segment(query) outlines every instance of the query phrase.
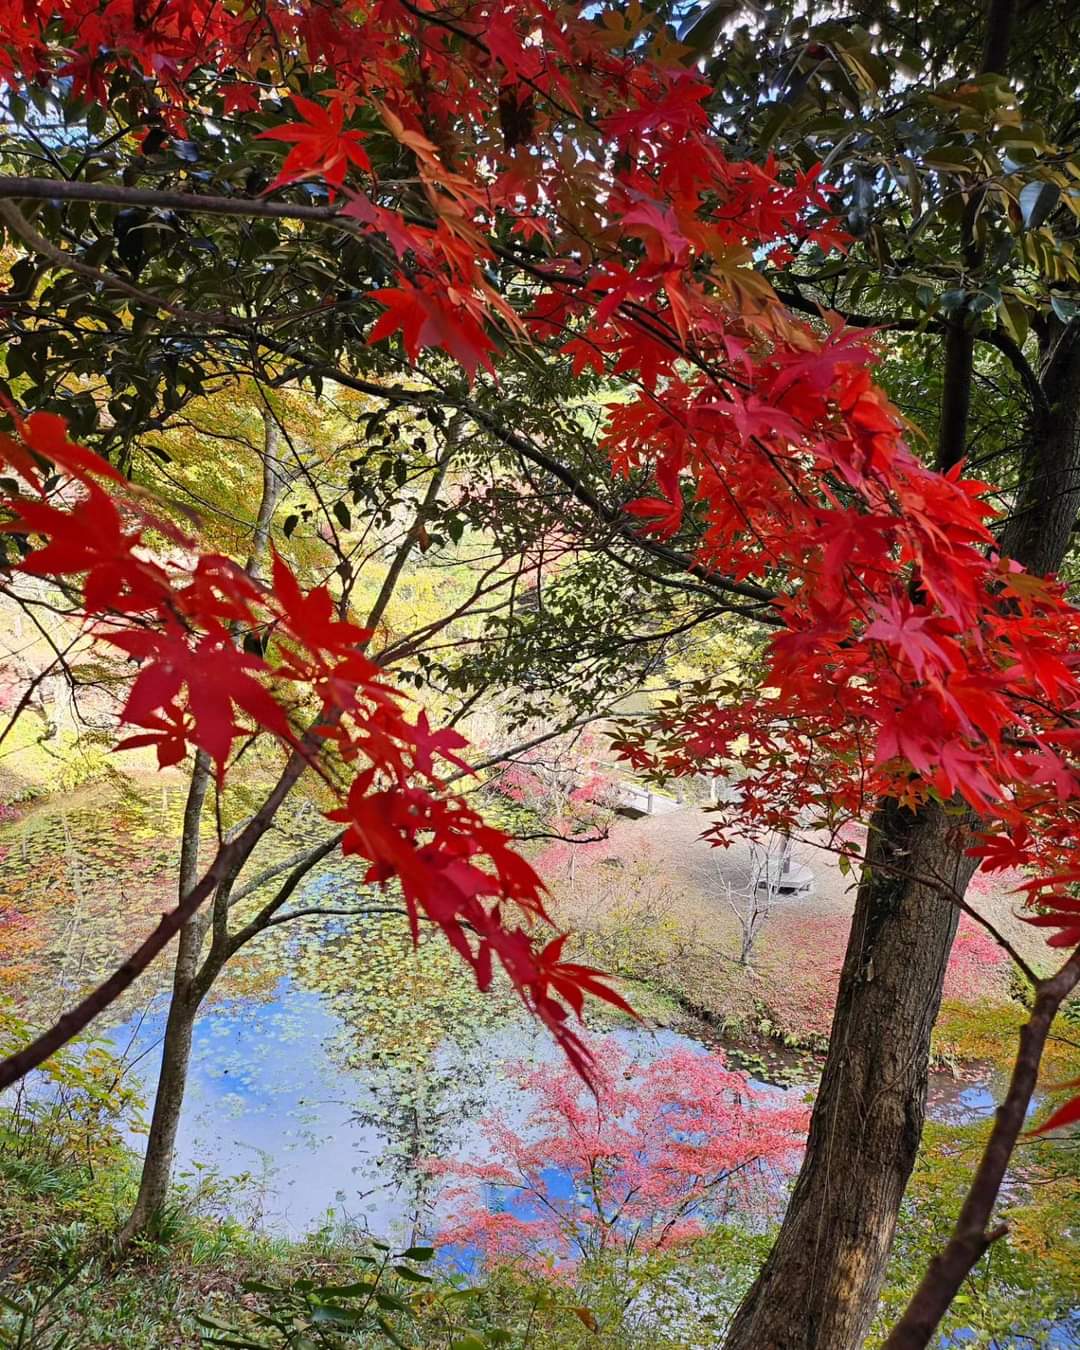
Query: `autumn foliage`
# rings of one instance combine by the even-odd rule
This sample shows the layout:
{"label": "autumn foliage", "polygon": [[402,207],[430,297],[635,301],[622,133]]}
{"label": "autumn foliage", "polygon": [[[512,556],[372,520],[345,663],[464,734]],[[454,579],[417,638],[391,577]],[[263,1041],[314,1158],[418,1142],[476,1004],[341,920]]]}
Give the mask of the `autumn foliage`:
{"label": "autumn foliage", "polygon": [[728,1069],[721,1055],[675,1048],[642,1063],[609,1039],[592,1043],[596,1096],[562,1063],[520,1067],[512,1076],[530,1105],[526,1124],[496,1112],[483,1123],[483,1156],[476,1160],[432,1160],[430,1170],[447,1181],[439,1202],[448,1215],[437,1236],[440,1243],[477,1251],[490,1264],[515,1258],[542,1265],[553,1259],[564,1275],[605,1254],[645,1253],[679,1244],[700,1235],[709,1221],[733,1213],[769,1216],[783,1192],[783,1178],[798,1157],[809,1113],[802,1107],[770,1100],[769,1092],[753,1088],[744,1075]]}
{"label": "autumn foliage", "polygon": [[[626,1006],[592,969],[561,960],[562,938],[539,945],[526,927],[545,917],[540,880],[502,832],[490,827],[463,801],[441,791],[440,764],[460,765],[464,738],[449,730],[432,730],[423,711],[410,718],[403,699],[363,650],[369,634],[339,615],[325,586],[303,591],[282,558],[274,557],[272,586],[264,587],[226,557],[199,553],[103,460],[68,440],[60,417],[41,412],[16,421],[16,435],[0,440],[0,457],[27,487],[8,502],[7,530],[42,541],[17,565],[22,572],[55,578],[81,577],[85,621],[95,638],[133,658],[138,666],[120,720],[140,730],[117,748],[153,745],[161,766],[174,764],[196,749],[208,755],[223,777],[240,745],[259,732],[270,732],[337,789],[344,773],[353,775],[329,818],[344,825],[342,850],[368,860],[370,881],[398,880],[416,933],[421,916],[437,924],[487,988],[497,959],[531,1009],[543,1018],[582,1069],[580,1042],[566,1025],[567,1006],[580,1013],[586,992]],[[184,562],[160,562],[152,543],[165,542]],[[44,464],[51,465],[51,487],[46,491]]]}
{"label": "autumn foliage", "polygon": [[[839,828],[884,794],[910,805],[957,797],[979,817],[984,866],[1034,870],[1028,894],[1060,945],[1077,942],[1078,738],[1080,618],[1055,580],[1032,577],[996,554],[985,484],[927,468],[908,446],[903,421],[873,382],[874,334],[787,313],[753,265],[765,253],[778,262],[800,247],[844,248],[821,173],[731,159],[709,116],[709,89],[664,30],[621,9],[528,0],[435,7],[398,0],[221,5],[217,0],[164,0],[153,7],[85,0],[8,0],[0,9],[0,69],[10,84],[64,74],[77,94],[107,104],[117,84],[145,124],[181,131],[194,108],[210,103],[288,150],[268,193],[321,183],[339,224],[374,243],[389,279],[368,291],[378,308],[366,342],[395,345],[412,365],[432,351],[454,359],[472,380],[496,376],[501,352],[527,346],[623,384],[628,396],[608,407],[602,443],[615,475],[650,473],[656,486],[626,506],[631,527],[655,541],[686,531],[696,540],[691,566],[774,628],[765,671],[741,688],[666,710],[648,745],[627,737],[621,749],[639,766],[694,771],[738,753],[745,772],[738,827],[785,829],[811,809]],[[320,743],[356,771],[335,817],[376,878],[399,878],[412,913],[435,920],[486,985],[494,958],[576,1055],[564,1018],[589,991],[618,1002],[593,973],[561,961],[561,940],[539,949],[520,922],[543,915],[538,878],[469,808],[439,793],[434,764],[454,760],[461,741],[410,719],[363,651],[364,638],[321,588],[304,596],[281,562],[267,591],[219,557],[177,569],[150,561],[141,538],[165,529],[110,468],[69,442],[58,419],[37,414],[7,444],[6,457],[28,489],[8,499],[9,527],[38,542],[22,566],[45,576],[82,576],[88,617],[104,639],[141,663],[124,715],[169,763],[197,746],[223,770],[247,733],[263,727],[315,763]],[[379,146],[407,155],[416,191],[408,208],[380,186]],[[295,698],[315,703],[315,728],[301,734],[289,714]],[[266,646],[264,656],[233,640],[237,629]],[[65,480],[46,486],[45,461]]]}

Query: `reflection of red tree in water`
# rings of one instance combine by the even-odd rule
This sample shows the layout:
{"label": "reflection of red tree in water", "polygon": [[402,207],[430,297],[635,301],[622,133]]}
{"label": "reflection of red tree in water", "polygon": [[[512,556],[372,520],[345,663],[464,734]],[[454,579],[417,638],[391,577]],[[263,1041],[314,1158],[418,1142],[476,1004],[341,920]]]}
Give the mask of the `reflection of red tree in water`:
{"label": "reflection of red tree in water", "polygon": [[484,1161],[436,1160],[428,1167],[451,1182],[444,1196],[452,1215],[438,1234],[438,1242],[478,1249],[485,1262],[514,1259],[540,1264],[551,1258],[566,1273],[602,1253],[625,1254],[669,1247],[703,1233],[707,1220],[736,1210],[770,1211],[777,1198],[776,1180],[798,1158],[808,1117],[804,1108],[777,1104],[750,1086],[746,1076],[728,1069],[721,1055],[678,1048],[646,1064],[637,1061],[611,1038],[592,1037],[588,1046],[595,1056],[596,1098],[564,1062],[519,1068],[512,1076],[532,1100],[525,1130],[498,1112],[484,1121]]}

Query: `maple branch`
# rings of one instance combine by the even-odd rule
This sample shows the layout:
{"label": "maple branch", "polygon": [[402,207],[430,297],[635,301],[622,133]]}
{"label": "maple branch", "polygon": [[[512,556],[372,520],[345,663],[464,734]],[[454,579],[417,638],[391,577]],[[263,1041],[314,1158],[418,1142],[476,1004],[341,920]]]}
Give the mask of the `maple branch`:
{"label": "maple branch", "polygon": [[[619,534],[635,545],[720,589],[755,601],[762,606],[772,606],[778,597],[776,593],[750,582],[738,581],[719,573],[633,528],[620,510],[606,505],[567,468],[542,449],[532,438],[502,426],[495,417],[469,399],[456,399],[451,394],[447,399],[505,445],[561,482],[579,502],[605,523],[614,526]],[[751,614],[741,607],[737,612],[773,626],[783,626],[783,620],[767,611]]]}
{"label": "maple branch", "polygon": [[945,1249],[932,1259],[921,1283],[884,1344],[883,1350],[924,1350],[967,1276],[986,1251],[1009,1230],[1007,1223],[989,1228],[992,1212],[1030,1105],[1049,1029],[1062,1003],[1080,982],[1080,946],[1054,975],[1037,983],[1032,1015],[1019,1031],[1019,1044],[1007,1093],[996,1113],[995,1123]]}
{"label": "maple branch", "polygon": [[933,890],[980,925],[1008,955],[1033,987],[1038,987],[1039,977],[1015,947],[993,923],[968,903],[962,894],[951,884],[929,876],[910,872],[886,862],[875,861],[874,870],[883,871],[901,880],[906,880]]}
{"label": "maple branch", "polygon": [[[580,503],[629,542],[716,588],[754,601],[763,608],[754,610],[728,605],[729,611],[775,627],[784,627],[782,619],[765,608],[774,604],[779,597],[777,593],[751,582],[734,580],[675,550],[658,540],[635,530],[620,509],[608,506],[569,469],[546,452],[530,437],[501,425],[497,418],[470,399],[459,396],[446,389],[421,390],[382,385],[356,376],[329,363],[312,363],[295,372],[296,376],[319,374],[355,391],[402,405],[420,407],[434,403],[461,411],[505,446],[561,482]],[[275,344],[266,343],[272,350]]]}
{"label": "maple branch", "polygon": [[600,833],[586,836],[575,836],[563,834],[556,831],[543,831],[524,834],[513,834],[512,837],[519,842],[526,842],[542,840],[553,840],[573,845],[598,843],[607,841],[610,837],[610,832],[607,828]]}
{"label": "maple branch", "polygon": [[[300,881],[321,861],[331,854],[344,838],[345,831],[341,831],[311,849],[299,852],[265,869],[230,896],[230,908],[249,896],[273,879],[292,868],[290,878],[275,896],[245,928],[237,931],[230,939],[230,955],[255,936],[265,924],[265,919],[272,915],[296,888]],[[471,766],[469,770],[458,770],[446,779],[447,786],[459,780],[468,773],[475,774],[528,751],[550,740],[610,715],[610,708],[601,712],[578,719],[506,748],[494,755]]]}
{"label": "maple branch", "polygon": [[276,863],[269,865],[238,889],[233,891],[230,896],[230,907],[235,906],[281,874],[299,866],[309,859],[327,855],[321,853],[325,843],[339,843],[344,836],[345,831],[340,831],[330,839],[310,848],[299,851]]}
{"label": "maple branch", "polygon": [[[253,330],[240,318],[224,313],[190,311],[136,287],[116,275],[88,265],[45,240],[7,199],[23,197],[41,200],[76,200],[157,207],[231,215],[304,220],[350,226],[338,207],[306,207],[246,199],[163,192],[110,185],[0,176],[0,216],[29,247],[52,263],[115,290],[144,305],[157,308],[186,323],[216,325],[254,338],[270,350],[292,354],[292,348]],[[632,543],[719,588],[769,606],[777,596],[764,587],[727,578],[654,539],[638,532],[614,509],[606,506],[578,479],[527,437],[501,426],[497,419],[468,399],[456,399],[454,405],[508,447],[557,478],[583,504]],[[347,387],[381,397],[418,405],[437,396],[417,390],[390,390],[371,381],[362,380],[334,366],[307,366],[307,373],[319,371]],[[732,611],[772,626],[782,626],[782,620],[766,611],[757,613],[740,608]]]}
{"label": "maple branch", "polygon": [[[287,207],[282,204],[224,197],[203,197],[188,193],[168,193],[122,187],[0,176],[0,217],[34,251],[52,263],[192,325],[215,325],[252,338],[273,352],[293,354],[291,346],[253,329],[243,320],[227,313],[190,311],[131,284],[112,273],[87,265],[42,237],[7,199],[25,196],[42,200],[65,199],[151,205],[242,216],[270,216],[349,226],[337,207]],[[753,583],[730,579],[633,528],[618,509],[605,506],[595,494],[528,437],[501,426],[497,419],[471,401],[415,390],[392,391],[373,382],[360,379],[332,365],[308,365],[306,373],[323,373],[344,386],[380,397],[418,406],[437,397],[457,407],[508,447],[558,479],[583,504],[630,542],[723,590],[769,606],[777,600],[774,592]],[[731,612],[780,628],[784,621],[765,610],[759,612],[731,606]],[[551,282],[563,279],[546,277]]]}
{"label": "maple branch", "polygon": [[130,986],[193,915],[225,876],[240,854],[244,835],[220,849],[213,863],[201,880],[172,911],[163,914],[159,924],[131,955],[107,978],[53,1024],[29,1043],[0,1062],[0,1091],[14,1084],[82,1032],[95,1018]]}
{"label": "maple branch", "polygon": [[310,871],[339,847],[346,831],[342,831],[317,846],[301,859],[276,893],[245,926],[226,936],[218,946],[218,953],[211,952],[199,977],[199,986],[207,993],[221,968],[232,955],[271,923],[275,914],[289,898]]}
{"label": "maple branch", "polygon": [[174,192],[108,184],[0,175],[0,199],[27,199],[43,201],[77,201],[125,206],[148,206],[162,209],[251,218],[293,219],[318,223],[346,223],[338,206],[304,206],[258,199],[210,195],[204,196],[191,192]]}

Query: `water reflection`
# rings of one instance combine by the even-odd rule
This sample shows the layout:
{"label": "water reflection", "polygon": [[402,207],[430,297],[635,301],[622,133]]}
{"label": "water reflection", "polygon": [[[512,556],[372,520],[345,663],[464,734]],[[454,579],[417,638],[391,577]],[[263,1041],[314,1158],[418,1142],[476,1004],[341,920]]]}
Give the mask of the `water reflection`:
{"label": "water reflection", "polygon": [[[230,1182],[218,1196],[207,1185],[207,1204],[272,1232],[298,1236],[325,1223],[362,1228],[387,1241],[410,1241],[438,1216],[432,1180],[413,1164],[426,1155],[477,1158],[486,1145],[478,1123],[496,1108],[527,1136],[530,1102],[507,1075],[508,1065],[548,1062],[559,1053],[546,1033],[532,1022],[516,1020],[488,1030],[483,1037],[446,1038],[423,1070],[392,1063],[347,1069],[335,1050],[346,1027],[321,997],[282,977],[269,998],[222,1002],[207,1009],[196,1024],[189,1086],[177,1144],[177,1176],[192,1183],[216,1173]],[[108,1033],[108,1040],[151,1093],[159,1068],[165,1007],[157,1006],[134,1015]],[[607,1033],[644,1062],[677,1047],[708,1053],[699,1042],[673,1031],[626,1028]],[[775,1087],[750,1080],[770,1104],[802,1099],[803,1089]],[[139,1150],[142,1137],[132,1134],[129,1142]]]}

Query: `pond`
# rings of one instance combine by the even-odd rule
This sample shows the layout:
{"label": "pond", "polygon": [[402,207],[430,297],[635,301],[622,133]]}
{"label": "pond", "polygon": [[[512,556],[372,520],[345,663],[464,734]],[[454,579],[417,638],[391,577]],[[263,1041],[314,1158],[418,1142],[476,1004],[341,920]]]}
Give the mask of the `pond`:
{"label": "pond", "polygon": [[[437,938],[413,950],[402,920],[309,917],[262,935],[235,959],[197,1020],[191,1070],[178,1141],[176,1171],[207,1207],[276,1234],[299,1236],[320,1227],[363,1231],[404,1246],[427,1234],[438,1218],[437,1185],[418,1161],[433,1157],[473,1157],[486,1146],[481,1121],[497,1108],[519,1122],[529,1107],[508,1072],[515,1063],[548,1061],[558,1054],[547,1035],[523,1015],[508,987],[482,997],[447,945]],[[30,918],[33,936],[18,948],[29,1006],[41,1018],[112,964],[170,900],[182,795],[179,787],[140,793],[123,784],[47,804],[0,832],[7,904]],[[158,1073],[168,967],[162,963],[118,1006],[105,1036],[150,1097]],[[930,1114],[955,1124],[993,1111],[991,1085],[936,1077]],[[314,877],[296,906],[361,904],[365,893],[357,867],[339,861]],[[642,1061],[678,1047],[705,1055],[715,1048],[677,1031],[622,1027],[606,1033]],[[798,1103],[807,1098],[807,1084],[784,1087],[749,1080],[760,1093],[754,1109]],[[281,855],[310,840],[312,813],[301,810],[269,845]],[[768,1208],[777,1213],[784,1189],[776,1185]],[[745,1214],[743,1221],[760,1224],[767,1215]]]}
{"label": "pond", "polygon": [[[226,1000],[211,1008],[196,1024],[190,1082],[178,1142],[177,1173],[189,1185],[202,1185],[208,1202],[272,1232],[298,1236],[322,1226],[357,1227],[390,1242],[412,1242],[431,1216],[427,1177],[410,1166],[416,1154],[475,1157],[486,1143],[480,1122],[496,1109],[521,1126],[529,1105],[508,1073],[512,1066],[553,1062],[560,1054],[545,1031],[533,1022],[510,1016],[478,1037],[444,1038],[426,1065],[342,1066],[339,1048],[348,1029],[325,998],[282,978],[270,997]],[[111,1045],[150,1092],[156,1079],[165,1012],[160,1004],[132,1016],[107,1034]],[[709,1054],[704,1044],[677,1031],[618,1028],[605,1033],[643,1062],[678,1047]],[[761,1109],[801,1101],[806,1090],[751,1081]],[[213,1187],[214,1177],[231,1179],[220,1196]],[[551,1176],[554,1191],[563,1183]]]}

